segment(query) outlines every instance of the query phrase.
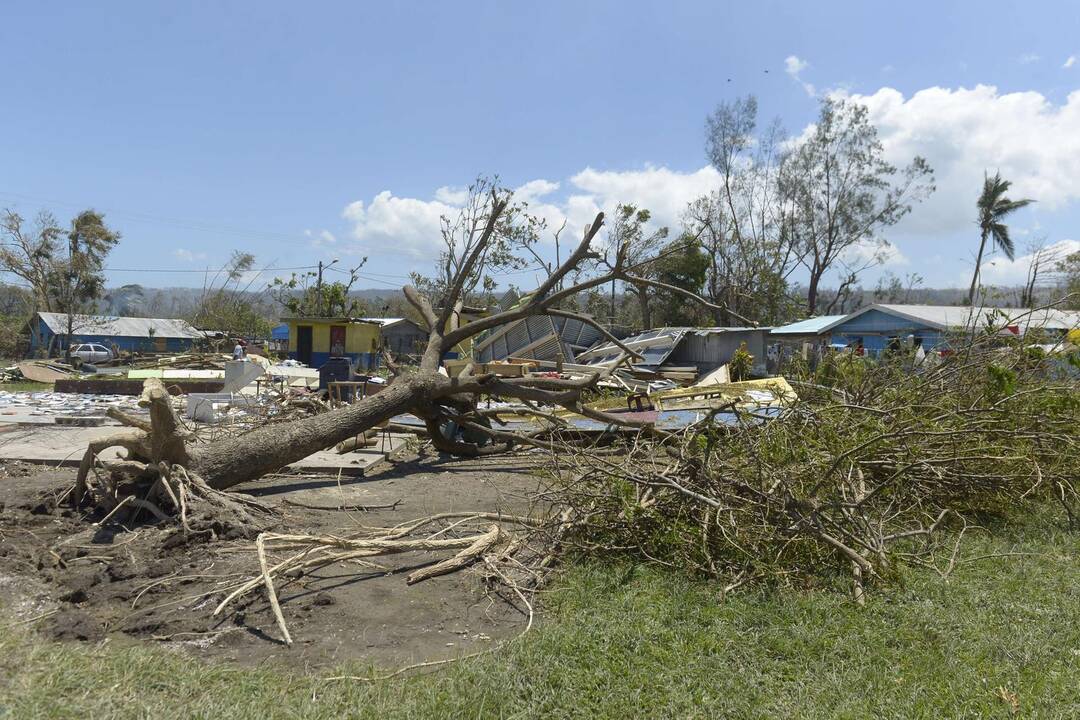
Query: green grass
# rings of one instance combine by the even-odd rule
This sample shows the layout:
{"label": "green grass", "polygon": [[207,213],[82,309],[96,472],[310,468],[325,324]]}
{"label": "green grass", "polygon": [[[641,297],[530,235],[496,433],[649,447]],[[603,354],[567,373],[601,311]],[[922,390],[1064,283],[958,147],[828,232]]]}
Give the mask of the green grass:
{"label": "green grass", "polygon": [[1080,537],[1047,521],[997,528],[995,536],[973,536],[964,547],[964,557],[1001,553],[1035,553],[979,560],[960,565],[947,583],[928,571],[908,572],[903,587],[875,590],[861,610],[837,590],[750,592],[720,600],[714,587],[644,566],[581,564],[572,567],[549,595],[543,625],[524,640],[492,656],[456,664],[437,673],[374,684],[324,682],[315,677],[264,669],[240,669],[198,662],[159,649],[58,645],[18,634],[0,639],[0,718],[81,718],[596,717],[901,718],[1012,717],[1011,707],[997,696],[999,685],[1018,696],[1020,717],[1080,718]]}

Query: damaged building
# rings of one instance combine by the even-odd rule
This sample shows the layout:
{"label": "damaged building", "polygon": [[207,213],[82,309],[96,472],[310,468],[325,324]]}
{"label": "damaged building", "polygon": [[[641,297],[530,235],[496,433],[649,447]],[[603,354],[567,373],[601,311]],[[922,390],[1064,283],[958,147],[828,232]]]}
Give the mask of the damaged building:
{"label": "damaged building", "polygon": [[473,358],[484,363],[514,358],[559,362],[575,362],[580,353],[597,343],[603,336],[595,327],[576,319],[540,315],[529,317],[497,327],[477,339],[473,348]]}
{"label": "damaged building", "polygon": [[[641,355],[642,359],[633,363],[633,367],[668,375],[708,373],[730,362],[735,352],[744,344],[754,359],[753,375],[766,375],[766,344],[769,328],[725,327],[695,328],[691,327],[665,327],[654,329],[623,339],[623,344]],[[577,355],[576,362],[585,365],[602,366],[614,362],[623,351],[614,344],[607,341]]]}

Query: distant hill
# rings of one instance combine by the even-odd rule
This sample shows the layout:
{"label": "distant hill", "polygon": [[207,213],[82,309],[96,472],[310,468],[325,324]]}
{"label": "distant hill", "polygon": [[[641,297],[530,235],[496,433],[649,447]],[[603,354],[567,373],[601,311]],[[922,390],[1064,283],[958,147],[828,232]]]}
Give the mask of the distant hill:
{"label": "distant hill", "polygon": [[[142,317],[189,317],[198,305],[203,294],[202,288],[180,287],[153,288],[137,285],[127,285],[107,289],[100,308],[103,314]],[[398,289],[386,287],[354,290],[350,295],[363,301],[368,305],[372,314],[381,314],[380,310],[387,307],[398,310],[405,302],[403,293]],[[263,291],[251,291],[245,294],[259,308],[261,313],[271,320],[278,318],[282,313],[280,306]]]}
{"label": "distant hill", "polygon": [[[100,307],[102,314],[143,317],[192,317],[204,292],[201,288],[181,287],[154,288],[136,285],[125,285],[108,289]],[[960,288],[887,287],[865,288],[856,286],[835,304],[836,289],[823,289],[820,293],[819,314],[850,312],[872,303],[891,303],[963,305],[967,290]],[[366,306],[366,313],[374,316],[411,317],[415,312],[408,304],[401,290],[389,286],[354,290],[350,295],[363,301]],[[28,315],[31,304],[25,290],[0,283],[0,309],[7,315]],[[1002,287],[989,290],[987,304],[995,306],[1017,306],[1021,304],[1022,287]],[[284,314],[280,306],[264,292],[248,292],[249,299],[267,320],[274,322]],[[1048,302],[1056,298],[1053,288],[1044,288],[1036,291],[1036,302]],[[804,292],[803,288],[795,288],[796,294]]]}

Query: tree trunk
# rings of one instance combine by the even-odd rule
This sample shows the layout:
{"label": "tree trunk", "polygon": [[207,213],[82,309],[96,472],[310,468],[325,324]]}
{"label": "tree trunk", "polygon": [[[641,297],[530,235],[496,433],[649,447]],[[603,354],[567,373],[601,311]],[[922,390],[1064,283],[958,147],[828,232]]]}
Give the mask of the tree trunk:
{"label": "tree trunk", "polygon": [[817,303],[818,287],[820,280],[820,275],[812,273],[809,280],[807,296],[807,312],[808,316],[812,316],[815,312]]}
{"label": "tree trunk", "polygon": [[648,295],[648,287],[635,286],[635,294],[638,300],[639,308],[643,330],[648,330],[652,328],[651,308]]}
{"label": "tree trunk", "polygon": [[984,230],[981,234],[981,240],[974,271],[971,285],[968,296],[968,306],[973,304],[981,266],[981,261],[985,248],[988,233]]}
{"label": "tree trunk", "polygon": [[73,330],[73,326],[74,322],[72,313],[69,311],[67,315],[67,320],[65,342],[64,359],[69,362],[71,361],[71,357]]}
{"label": "tree trunk", "polygon": [[202,447],[194,446],[190,448],[192,467],[212,488],[222,490],[243,482],[256,479],[317,452],[331,447],[401,413],[430,402],[436,389],[449,380],[438,373],[422,370],[415,373],[397,378],[383,390],[356,403],[324,414],[287,423],[262,427],[249,433]]}

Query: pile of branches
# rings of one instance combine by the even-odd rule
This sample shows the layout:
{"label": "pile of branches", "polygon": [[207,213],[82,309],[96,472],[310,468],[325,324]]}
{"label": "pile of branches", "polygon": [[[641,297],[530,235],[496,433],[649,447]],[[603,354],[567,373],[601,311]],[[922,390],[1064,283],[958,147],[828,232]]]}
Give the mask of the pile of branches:
{"label": "pile of branches", "polygon": [[929,566],[947,572],[955,563],[964,528],[1026,505],[1060,505],[1070,525],[1076,525],[1080,445],[1080,385],[1075,374],[1059,372],[1065,364],[1016,344],[1004,346],[998,332],[989,331],[962,339],[963,352],[930,364],[901,354],[878,361],[845,354],[829,358],[815,375],[795,381],[801,400],[769,419],[734,411],[732,423],[703,423],[680,432],[645,431],[625,444],[623,456],[610,459],[583,452],[563,454],[559,500],[573,509],[573,541],[586,550],[628,553],[692,573],[721,579],[729,590],[754,581],[796,584],[830,572],[851,573],[854,598],[861,603],[865,584],[893,579],[901,565]]}

